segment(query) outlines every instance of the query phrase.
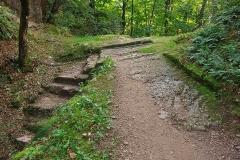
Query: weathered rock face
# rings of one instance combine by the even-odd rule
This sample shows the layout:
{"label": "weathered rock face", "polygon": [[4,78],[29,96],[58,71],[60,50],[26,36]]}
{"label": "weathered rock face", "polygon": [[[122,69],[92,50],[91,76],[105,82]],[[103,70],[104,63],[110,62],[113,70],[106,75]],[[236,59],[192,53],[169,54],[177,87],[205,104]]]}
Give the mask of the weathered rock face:
{"label": "weathered rock face", "polygon": [[[36,23],[41,23],[42,21],[42,15],[41,0],[29,0],[30,4],[30,15],[29,19],[32,21],[34,21]],[[21,7],[21,5],[20,0],[0,0],[0,2],[5,2],[3,3],[12,9],[18,12],[19,13],[20,13]]]}
{"label": "weathered rock face", "polygon": [[30,2],[30,20],[35,22],[36,23],[41,23],[42,21],[42,13],[41,4],[41,0],[32,0],[28,1]]}

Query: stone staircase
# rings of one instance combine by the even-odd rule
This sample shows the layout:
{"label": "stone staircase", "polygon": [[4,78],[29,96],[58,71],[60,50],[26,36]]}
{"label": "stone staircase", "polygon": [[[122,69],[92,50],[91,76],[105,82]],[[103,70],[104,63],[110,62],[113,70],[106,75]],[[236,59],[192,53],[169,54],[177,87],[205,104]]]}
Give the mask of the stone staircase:
{"label": "stone staircase", "polygon": [[[24,113],[28,118],[29,123],[27,124],[26,124],[25,128],[31,132],[32,128],[34,128],[34,126],[38,125],[39,121],[39,119],[49,116],[51,116],[58,106],[60,106],[64,104],[72,97],[77,93],[80,88],[80,83],[82,82],[84,83],[88,79],[90,71],[98,64],[98,61],[100,56],[97,54],[93,54],[88,57],[87,60],[85,60],[78,62],[74,63],[74,65],[69,68],[65,69],[62,73],[54,78],[53,82],[41,87],[45,90],[44,94],[40,95],[40,96],[34,104],[29,104],[28,107],[24,108]],[[29,143],[34,136],[34,135],[35,134],[31,133],[30,134],[19,137],[15,140],[23,146]]]}
{"label": "stone staircase", "polygon": [[[31,104],[23,110],[25,114],[29,119],[29,123],[24,127],[31,132],[31,128],[35,128],[33,127],[40,122],[37,118],[41,118],[51,116],[54,110],[59,106],[64,104],[72,97],[77,93],[80,88],[80,82],[86,82],[92,69],[102,64],[103,60],[99,60],[101,55],[97,54],[92,54],[85,60],[78,62],[74,63],[74,66],[72,66],[63,71],[63,73],[55,77],[52,83],[42,86],[46,92],[40,96],[34,104]],[[152,41],[146,40],[140,41],[134,41],[134,42],[116,45],[112,45],[103,47],[104,48],[110,48],[121,47],[131,45],[135,45],[148,43],[152,43]],[[30,142],[35,135],[30,133],[29,135],[25,135],[16,139],[16,141],[24,146],[26,144]]]}
{"label": "stone staircase", "polygon": [[24,113],[31,116],[47,116],[51,115],[53,111],[57,108],[57,106],[63,105],[65,103],[73,96],[77,93],[80,88],[80,83],[83,82],[83,83],[88,79],[88,75],[91,70],[97,65],[99,59],[99,55],[98,54],[94,54],[90,56],[89,56],[87,60],[74,63],[74,65],[67,69],[61,74],[54,78],[53,82],[43,87],[46,92],[45,94],[41,95],[38,99],[35,104],[31,104],[26,108],[24,109]]}

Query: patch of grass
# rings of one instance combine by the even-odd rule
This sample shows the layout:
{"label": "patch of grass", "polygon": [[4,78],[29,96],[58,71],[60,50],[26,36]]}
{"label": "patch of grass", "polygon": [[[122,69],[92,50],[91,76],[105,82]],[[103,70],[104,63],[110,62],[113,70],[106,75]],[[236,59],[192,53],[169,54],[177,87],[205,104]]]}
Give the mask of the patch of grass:
{"label": "patch of grass", "polygon": [[92,44],[86,43],[82,44],[78,44],[71,47],[58,54],[55,56],[55,60],[59,62],[66,62],[80,60],[87,58],[90,54],[100,53],[101,51],[102,50],[98,47],[94,47]]}
{"label": "patch of grass", "polygon": [[132,40],[130,36],[122,35],[101,35],[103,36],[99,35],[101,36],[97,36],[81,37],[76,37],[73,39],[73,43],[87,43],[85,42],[93,43],[95,46],[102,47],[106,45],[108,45],[116,43],[116,42],[119,43],[119,41],[124,41],[124,42]]}
{"label": "patch of grass", "polygon": [[126,42],[131,40],[131,38],[127,36],[113,35],[107,35],[103,36],[85,37],[73,37],[63,38],[63,50],[61,51],[58,50],[54,55],[54,59],[59,62],[66,62],[83,59],[87,57],[89,55],[93,53],[100,53],[101,51],[101,47],[108,45],[109,45],[122,42]]}
{"label": "patch of grass", "polygon": [[201,95],[205,95],[205,102],[207,107],[208,107],[207,109],[209,114],[212,119],[213,117],[213,120],[223,120],[220,118],[223,118],[219,115],[221,107],[221,103],[219,99],[217,98],[215,93],[210,90],[209,89],[209,88],[201,84],[197,87],[197,89],[199,94]]}
{"label": "patch of grass", "polygon": [[155,53],[157,51],[158,47],[154,45],[151,46],[146,48],[142,48],[137,51],[140,53]]}
{"label": "patch of grass", "polygon": [[[111,59],[107,59],[104,64],[105,69],[103,68],[96,70],[98,74],[94,74],[96,79],[91,81],[86,86],[82,86],[80,93],[76,95],[64,105],[58,108],[54,117],[53,117],[40,127],[36,139],[21,152],[16,155],[13,159],[19,160],[23,158],[32,159],[101,159],[107,159],[110,154],[111,156],[111,151],[99,150],[98,146],[99,144],[99,140],[103,138],[106,130],[110,129],[111,115],[110,102],[109,98],[112,94],[111,90],[113,83],[113,77],[108,73],[114,65],[108,65]],[[46,135],[43,138],[42,135]]]}

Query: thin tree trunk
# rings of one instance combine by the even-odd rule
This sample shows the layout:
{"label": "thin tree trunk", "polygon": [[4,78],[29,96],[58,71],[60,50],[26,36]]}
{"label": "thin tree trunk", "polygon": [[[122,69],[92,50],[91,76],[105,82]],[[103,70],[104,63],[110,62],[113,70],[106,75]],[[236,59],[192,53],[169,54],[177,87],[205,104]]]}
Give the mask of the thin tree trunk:
{"label": "thin tree trunk", "polygon": [[42,14],[42,18],[45,23],[46,20],[47,8],[47,4],[48,0],[41,0],[41,4]]}
{"label": "thin tree trunk", "polygon": [[144,3],[144,10],[145,22],[147,26],[149,26],[149,22],[147,12],[147,3],[148,2]]}
{"label": "thin tree trunk", "polygon": [[201,27],[203,24],[203,20],[205,8],[207,1],[208,0],[203,0],[201,9],[198,17],[199,17],[198,22],[198,27]]}
{"label": "thin tree trunk", "polygon": [[133,36],[133,26],[134,12],[134,0],[132,0],[132,4],[131,17],[131,25],[130,36]]}
{"label": "thin tree trunk", "polygon": [[212,0],[212,16],[213,20],[212,18],[213,22],[215,19],[215,15],[218,9],[217,6],[216,0]]}
{"label": "thin tree trunk", "polygon": [[123,0],[122,11],[122,21],[121,26],[122,24],[122,30],[121,34],[124,34],[125,33],[126,21],[126,11],[127,1],[125,0]]}
{"label": "thin tree trunk", "polygon": [[89,5],[92,10],[93,10],[93,14],[96,19],[96,1],[94,0],[90,0],[90,4]]}
{"label": "thin tree trunk", "polygon": [[150,20],[150,24],[151,26],[154,16],[154,12],[155,8],[156,0],[154,0],[152,8],[151,16]]}
{"label": "thin tree trunk", "polygon": [[21,4],[21,15],[20,19],[19,36],[19,56],[18,63],[20,68],[24,68],[25,67],[28,55],[27,35],[28,24],[29,8],[29,0],[20,0]]}
{"label": "thin tree trunk", "polygon": [[169,13],[168,13],[170,9],[170,0],[165,0],[165,9],[164,20],[165,18],[164,26],[165,30],[164,33],[167,37],[168,33],[168,25],[169,21],[168,23],[169,19]]}
{"label": "thin tree trunk", "polygon": [[61,0],[55,0],[54,3],[53,7],[51,11],[51,13],[47,21],[49,23],[53,23],[53,15],[55,15],[58,11],[58,10],[61,5]]}
{"label": "thin tree trunk", "polygon": [[204,13],[207,2],[207,0],[203,0],[202,3],[201,9],[199,15],[197,17],[196,21],[198,25],[192,30],[195,30],[199,28],[203,25],[203,21]]}

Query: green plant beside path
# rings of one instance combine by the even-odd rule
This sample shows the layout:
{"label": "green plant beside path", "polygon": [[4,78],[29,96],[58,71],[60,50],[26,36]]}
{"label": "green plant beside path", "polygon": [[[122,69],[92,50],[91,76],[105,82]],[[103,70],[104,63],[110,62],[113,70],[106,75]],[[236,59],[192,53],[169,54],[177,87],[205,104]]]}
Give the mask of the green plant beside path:
{"label": "green plant beside path", "polygon": [[57,109],[56,114],[51,119],[47,121],[49,123],[42,124],[42,128],[38,129],[41,134],[37,133],[34,141],[21,152],[12,159],[19,160],[23,158],[32,159],[82,159],[86,160],[95,159],[106,159],[111,154],[109,150],[100,149],[97,147],[100,139],[104,137],[104,133],[110,128],[111,116],[110,101],[109,99],[112,94],[111,89],[114,77],[110,71],[114,65],[113,61],[109,58],[105,59],[103,66],[98,67],[95,71],[92,72],[92,77],[94,80],[89,81],[88,85],[82,87],[78,94],[65,104]]}

